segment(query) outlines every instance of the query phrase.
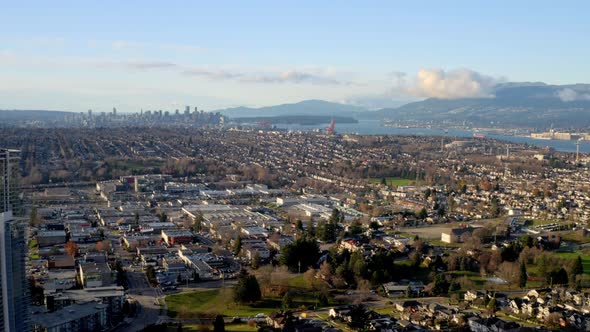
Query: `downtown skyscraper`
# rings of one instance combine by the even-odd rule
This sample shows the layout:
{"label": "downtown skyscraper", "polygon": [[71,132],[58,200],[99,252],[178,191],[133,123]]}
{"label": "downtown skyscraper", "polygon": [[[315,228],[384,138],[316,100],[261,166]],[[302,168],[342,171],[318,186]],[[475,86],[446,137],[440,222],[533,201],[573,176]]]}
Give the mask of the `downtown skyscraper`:
{"label": "downtown skyscraper", "polygon": [[0,149],[0,284],[1,288],[0,297],[0,332],[29,331],[28,306],[28,287],[25,269],[25,263],[27,248],[25,235],[26,221],[22,218],[18,218],[21,208],[18,192],[18,172],[19,150]]}

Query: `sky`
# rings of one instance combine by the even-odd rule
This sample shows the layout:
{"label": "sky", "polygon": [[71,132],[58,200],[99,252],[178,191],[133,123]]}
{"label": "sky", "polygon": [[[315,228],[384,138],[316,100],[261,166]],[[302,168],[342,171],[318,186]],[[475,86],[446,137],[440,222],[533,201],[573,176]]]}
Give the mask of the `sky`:
{"label": "sky", "polygon": [[375,108],[428,97],[451,98],[489,95],[492,86],[504,81],[541,81],[553,84],[588,83],[590,76],[589,1],[362,1],[143,1],[5,1],[0,8],[0,109],[46,109],[82,112],[88,110],[107,111],[115,107],[124,113],[152,109],[174,110],[189,105],[208,111],[233,106],[262,106],[316,99],[355,104]]}

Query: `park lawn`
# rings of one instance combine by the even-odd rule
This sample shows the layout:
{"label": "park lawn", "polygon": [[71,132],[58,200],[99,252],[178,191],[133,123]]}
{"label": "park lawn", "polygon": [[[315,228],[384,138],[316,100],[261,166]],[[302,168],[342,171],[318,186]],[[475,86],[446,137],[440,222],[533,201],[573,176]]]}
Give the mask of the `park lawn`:
{"label": "park lawn", "polygon": [[[241,323],[243,324],[226,324],[225,327],[225,331],[232,332],[244,332],[257,331],[258,329],[256,326],[252,327],[245,323]],[[199,331],[201,326],[199,325],[187,325],[182,327],[182,331],[185,332],[194,332]],[[170,329],[169,327],[169,331],[177,331],[176,328]],[[213,326],[208,326],[211,331],[213,330]]]}
{"label": "park lawn", "polygon": [[[410,184],[413,180],[409,179],[400,178],[394,177],[386,177],[386,184],[390,186],[405,186]],[[380,184],[382,180],[382,178],[369,178],[368,181],[373,184]]]}
{"label": "park lawn", "polygon": [[231,317],[237,316],[242,317],[247,317],[254,316],[259,313],[269,314],[277,310],[280,306],[280,300],[264,299],[258,303],[251,305],[239,305],[233,302],[233,292],[231,288],[225,289],[215,289],[202,291],[198,291],[169,295],[165,299],[167,307],[168,315],[173,318],[179,316],[183,318],[194,318],[202,316],[207,316],[211,317],[217,314],[220,314]]}
{"label": "park lawn", "polygon": [[308,282],[305,280],[304,275],[300,275],[293,277],[288,280],[288,285],[289,287],[302,288],[309,288]]}
{"label": "park lawn", "polygon": [[582,259],[582,263],[584,272],[584,274],[590,274],[590,255],[582,254],[584,253],[572,252],[558,252],[554,254],[562,258],[571,259],[576,259],[579,255]]}

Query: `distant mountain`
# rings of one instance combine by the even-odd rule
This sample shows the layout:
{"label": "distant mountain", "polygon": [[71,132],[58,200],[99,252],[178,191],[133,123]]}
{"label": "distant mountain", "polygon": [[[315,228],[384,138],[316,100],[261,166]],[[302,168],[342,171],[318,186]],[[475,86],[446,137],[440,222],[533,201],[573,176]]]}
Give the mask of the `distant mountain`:
{"label": "distant mountain", "polygon": [[399,120],[412,120],[442,122],[460,122],[465,121],[472,125],[479,126],[536,127],[548,127],[552,125],[560,127],[585,127],[590,126],[590,84],[560,85],[550,85],[541,82],[507,83],[496,85],[493,98],[477,98],[445,99],[431,98],[407,104],[397,108],[391,108],[363,114],[363,118]]}
{"label": "distant mountain", "polygon": [[258,108],[240,107],[217,110],[219,112],[223,115],[232,118],[261,117],[293,115],[337,116],[352,116],[354,113],[366,111],[366,109],[362,107],[318,100],[306,100],[297,103],[285,104]]}

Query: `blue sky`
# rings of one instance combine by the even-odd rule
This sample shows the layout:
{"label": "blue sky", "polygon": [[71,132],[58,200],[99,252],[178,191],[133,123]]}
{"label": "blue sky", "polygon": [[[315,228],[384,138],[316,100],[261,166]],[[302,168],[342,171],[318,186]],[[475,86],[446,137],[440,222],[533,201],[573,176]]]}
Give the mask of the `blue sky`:
{"label": "blue sky", "polygon": [[0,12],[0,109],[59,109],[72,111],[109,110],[114,106],[123,111],[182,108],[186,105],[198,106],[207,110],[236,105],[261,106],[314,98],[376,106],[434,96],[449,97],[486,95],[490,86],[501,81],[542,81],[555,84],[587,82],[590,75],[589,2],[507,1],[151,1],[32,1],[4,3]]}

